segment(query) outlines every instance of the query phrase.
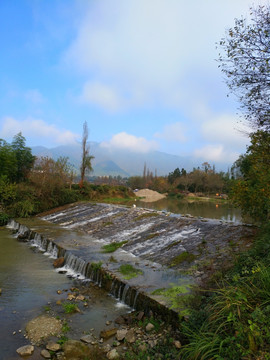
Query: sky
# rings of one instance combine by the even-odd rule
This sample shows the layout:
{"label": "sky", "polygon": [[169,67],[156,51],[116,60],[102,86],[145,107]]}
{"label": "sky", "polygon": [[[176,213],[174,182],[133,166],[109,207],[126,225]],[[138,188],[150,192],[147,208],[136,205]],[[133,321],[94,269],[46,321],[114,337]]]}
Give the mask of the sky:
{"label": "sky", "polygon": [[50,147],[73,144],[81,141],[84,121],[88,124],[90,141],[99,142],[101,147],[144,153],[155,150],[182,156],[191,156],[197,159],[199,164],[203,161],[217,164],[226,162],[231,164],[245,151],[249,141],[248,136],[244,135],[239,113],[239,104],[233,95],[228,96],[228,88],[216,61],[219,51],[216,47],[228,28],[234,25],[234,18],[248,17],[250,5],[267,4],[269,0],[189,0],[0,0],[0,40],[1,44],[0,67],[0,137],[9,142],[21,130],[28,146],[40,145]]}

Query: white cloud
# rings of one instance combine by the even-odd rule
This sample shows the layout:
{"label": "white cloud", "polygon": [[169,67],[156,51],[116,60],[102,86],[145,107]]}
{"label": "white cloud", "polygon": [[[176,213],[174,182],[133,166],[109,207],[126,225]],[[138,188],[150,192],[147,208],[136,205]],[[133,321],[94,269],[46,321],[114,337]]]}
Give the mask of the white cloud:
{"label": "white cloud", "polygon": [[194,155],[195,157],[203,160],[204,161],[229,163],[233,163],[239,157],[239,153],[235,152],[230,149],[225,149],[223,145],[214,145],[210,144],[194,151]]}
{"label": "white cloud", "polygon": [[117,92],[114,88],[99,82],[89,82],[91,81],[85,83],[83,88],[82,93],[79,98],[79,100],[85,103],[94,104],[113,112],[118,110],[123,107],[123,99],[121,99]]}
{"label": "white cloud", "polygon": [[11,117],[5,117],[2,122],[2,125],[0,129],[0,137],[7,138],[12,137],[21,131],[24,137],[30,137],[36,140],[38,145],[43,143],[43,142],[51,144],[59,145],[70,144],[76,143],[76,139],[80,136],[77,134],[75,134],[70,131],[58,129],[55,125],[50,125],[43,121],[44,120],[30,118],[20,121],[15,119]]}
{"label": "white cloud", "polygon": [[185,128],[181,122],[177,122],[175,123],[169,124],[164,127],[163,131],[155,134],[154,136],[157,138],[159,138],[165,140],[169,142],[178,142],[182,143],[186,141],[187,140],[185,134]]}
{"label": "white cloud", "polygon": [[234,18],[248,13],[248,3],[244,0],[229,0],[221,2],[211,0],[186,2],[175,0],[132,0],[128,1],[117,0],[113,2],[86,2],[84,16],[78,23],[78,30],[75,38],[65,53],[64,60],[72,67],[86,74],[89,80],[95,73],[95,78],[103,84],[112,84],[114,89],[117,88],[117,96],[113,93],[108,94],[101,100],[90,91],[89,99],[102,107],[114,106],[117,99],[121,98],[127,107],[157,104],[161,104],[172,107],[179,107],[178,102],[182,99],[181,95],[186,91],[186,96],[193,97],[199,83],[203,82],[209,87],[208,78],[214,79],[213,73],[220,74],[214,59],[218,57],[215,45],[225,33],[225,29],[234,24]]}
{"label": "white cloud", "polygon": [[25,96],[26,100],[27,100],[33,103],[37,103],[36,104],[45,102],[45,99],[41,93],[38,89],[28,89],[30,90],[26,91]]}
{"label": "white cloud", "polygon": [[249,141],[247,134],[251,130],[239,123],[239,119],[235,115],[225,114],[221,114],[219,115],[213,116],[208,120],[204,121],[201,128],[203,137],[208,141],[221,142],[227,146],[242,147],[248,143]]}
{"label": "white cloud", "polygon": [[126,150],[134,152],[144,153],[155,150],[159,147],[155,141],[149,141],[146,139],[142,137],[137,137],[133,135],[129,134],[126,133],[126,132],[122,132],[112,136],[111,140],[107,142],[103,142],[99,145],[102,147],[105,147],[109,149],[113,149]]}

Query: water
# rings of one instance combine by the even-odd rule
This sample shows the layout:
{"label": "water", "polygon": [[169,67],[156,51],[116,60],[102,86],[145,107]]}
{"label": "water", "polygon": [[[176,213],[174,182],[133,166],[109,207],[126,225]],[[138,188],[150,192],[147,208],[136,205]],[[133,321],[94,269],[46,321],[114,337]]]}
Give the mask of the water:
{"label": "water", "polygon": [[[53,304],[68,293],[63,291],[62,295],[57,295],[57,290],[67,290],[74,286],[74,280],[70,279],[64,275],[58,274],[54,269],[52,265],[53,260],[50,256],[44,256],[41,252],[37,252],[37,247],[33,251],[28,244],[17,241],[11,234],[10,230],[6,228],[0,227],[0,287],[2,291],[0,298],[0,360],[5,360],[18,359],[16,353],[16,349],[21,346],[28,344],[28,342],[24,337],[24,329],[27,322],[37,316],[44,312],[44,308],[49,303]],[[83,331],[89,331],[90,328],[95,328],[96,336],[105,326],[105,322],[109,319],[114,320],[119,314],[127,312],[127,308],[118,308],[117,300],[107,295],[108,294],[100,289],[91,288],[91,306],[81,314],[72,315],[72,328],[71,337],[76,338],[81,336]],[[42,359],[37,351],[31,359]],[[16,334],[12,335],[15,330]]]}
{"label": "water", "polygon": [[215,202],[213,201],[193,201],[179,200],[172,198],[165,198],[155,202],[149,203],[140,201],[136,201],[137,206],[151,209],[163,211],[167,211],[172,213],[186,215],[184,214],[189,214],[193,216],[197,216],[207,218],[215,219],[219,219],[224,221],[241,222],[242,220],[241,214],[240,210],[235,208],[231,205],[227,203],[223,203],[220,201]]}

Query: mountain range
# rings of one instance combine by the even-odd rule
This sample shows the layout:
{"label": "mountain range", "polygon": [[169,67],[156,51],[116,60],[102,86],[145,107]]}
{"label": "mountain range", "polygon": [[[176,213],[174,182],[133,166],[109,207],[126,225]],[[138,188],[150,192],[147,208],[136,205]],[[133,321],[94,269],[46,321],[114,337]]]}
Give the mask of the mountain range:
{"label": "mountain range", "polygon": [[[90,154],[95,157],[92,163],[94,171],[90,175],[97,176],[119,176],[126,177],[130,176],[141,175],[143,174],[144,164],[146,164],[147,169],[158,175],[166,175],[170,172],[174,171],[177,167],[184,168],[189,171],[200,164],[190,157],[184,157],[168,154],[163,152],[155,151],[144,153],[133,152],[126,150],[122,150],[103,147],[98,142],[89,142]],[[32,154],[38,157],[50,157],[56,160],[61,156],[69,158],[69,162],[79,171],[82,153],[82,149],[80,144],[73,144],[75,145],[62,146],[58,146],[50,149],[42,146],[38,146],[32,147]]]}

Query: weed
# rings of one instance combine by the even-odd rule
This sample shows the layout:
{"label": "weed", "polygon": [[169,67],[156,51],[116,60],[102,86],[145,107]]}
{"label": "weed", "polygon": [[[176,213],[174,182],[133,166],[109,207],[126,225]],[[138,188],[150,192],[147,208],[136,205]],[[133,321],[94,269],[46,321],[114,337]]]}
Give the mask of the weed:
{"label": "weed", "polygon": [[115,263],[119,262],[117,260],[114,256],[110,256],[109,261],[110,262]]}
{"label": "weed", "polygon": [[158,216],[158,213],[152,212],[148,213],[145,213],[136,217],[134,220],[135,221],[136,221],[146,218]]}
{"label": "weed", "polygon": [[146,238],[146,240],[149,240],[160,235],[159,233],[151,233],[153,234],[149,234]]}
{"label": "weed", "polygon": [[66,314],[70,314],[73,313],[78,312],[78,308],[76,304],[74,303],[64,302],[66,303],[62,303],[63,308]]}
{"label": "weed", "polygon": [[100,268],[101,270],[102,265],[102,261],[97,262],[99,263],[92,262],[91,265],[92,269],[95,271],[99,270]]}
{"label": "weed", "polygon": [[184,262],[186,262],[190,263],[196,259],[196,255],[193,254],[188,252],[189,251],[185,251],[180,254],[176,256],[172,259],[171,266],[175,266],[180,264]]}
{"label": "weed", "polygon": [[101,252],[106,253],[110,253],[114,252],[119,248],[121,247],[129,241],[123,241],[121,242],[113,242],[109,244],[102,246],[103,251]]}
{"label": "weed", "polygon": [[67,333],[70,329],[70,328],[67,323],[66,321],[65,321],[62,326],[62,333]]}
{"label": "weed", "polygon": [[123,264],[125,265],[121,265],[119,268],[120,273],[124,275],[124,279],[128,280],[139,275],[142,275],[143,273],[142,271],[133,267],[132,265],[128,264]]}
{"label": "weed", "polygon": [[59,340],[56,342],[61,345],[62,345],[69,340],[68,339],[66,336],[61,336]]}
{"label": "weed", "polygon": [[44,306],[44,310],[45,312],[49,312],[51,309],[51,307],[49,306]]}

